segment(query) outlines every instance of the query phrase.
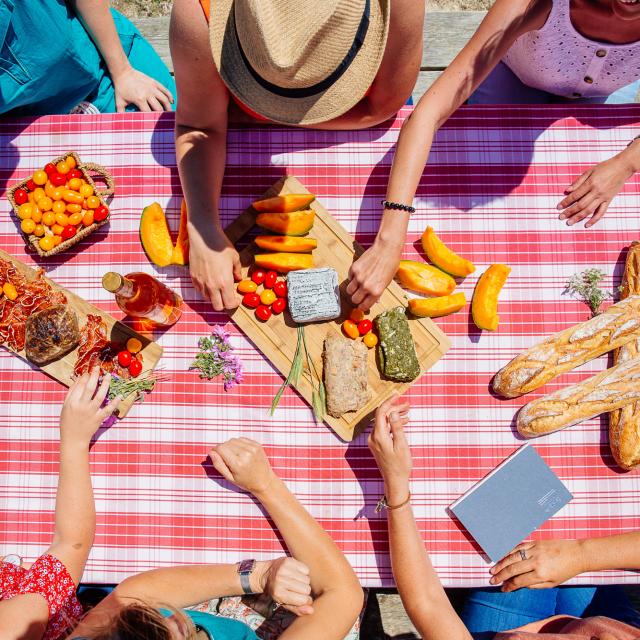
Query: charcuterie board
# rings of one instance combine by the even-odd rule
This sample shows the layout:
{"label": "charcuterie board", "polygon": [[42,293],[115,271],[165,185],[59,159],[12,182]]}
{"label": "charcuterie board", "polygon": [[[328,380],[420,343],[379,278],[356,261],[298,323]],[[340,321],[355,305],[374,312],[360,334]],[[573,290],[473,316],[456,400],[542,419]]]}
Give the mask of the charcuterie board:
{"label": "charcuterie board", "polygon": [[[316,199],[310,206],[315,212],[315,223],[309,235],[318,241],[318,247],[313,251],[314,267],[331,267],[337,270],[340,287],[342,315],[336,320],[305,325],[306,338],[312,361],[318,371],[322,371],[322,355],[324,339],[330,331],[340,333],[340,325],[353,308],[345,292],[349,269],[353,261],[365,251]],[[290,369],[296,346],[296,326],[288,313],[272,317],[265,324],[257,320],[252,310],[241,306],[232,315],[234,321],[256,345],[267,359],[286,377]],[[358,412],[346,413],[339,419],[326,414],[325,421],[343,440],[350,441],[365,428],[377,407],[394,393],[402,394],[412,383],[398,383],[381,378],[376,364],[375,349],[370,349],[368,355],[368,382],[371,393],[370,401]],[[450,348],[450,340],[430,319],[411,319],[410,325],[422,373],[432,367]],[[383,311],[399,306],[406,306],[406,296],[401,287],[392,281],[367,317],[373,318]],[[250,206],[225,230],[231,241],[237,243],[254,225],[257,212]],[[290,176],[280,180],[264,194],[263,198],[290,193],[310,193],[296,178]],[[252,267],[255,253],[265,253],[251,242],[240,254],[244,277]],[[306,368],[296,389],[307,402],[311,404],[312,392],[311,380]]]}
{"label": "charcuterie board", "polygon": [[[115,344],[124,344],[130,337],[135,337],[142,343],[143,371],[152,371],[157,365],[162,355],[163,350],[161,346],[126,326],[105,312],[94,306],[72,292],[60,286],[52,280],[45,277],[44,279],[54,290],[62,292],[67,297],[67,305],[77,314],[80,330],[86,323],[88,314],[100,316],[106,325],[107,331],[107,338]],[[39,368],[50,376],[68,387],[72,384],[74,368],[77,359],[78,347],[57,360],[41,366]],[[30,282],[39,276],[34,269],[4,251],[0,250],[0,259],[11,262],[17,270]],[[118,410],[118,415],[121,419],[129,412],[136,398],[132,395],[122,401]],[[27,359],[24,351],[15,351],[5,344],[3,346],[28,362],[31,366],[38,367]]]}

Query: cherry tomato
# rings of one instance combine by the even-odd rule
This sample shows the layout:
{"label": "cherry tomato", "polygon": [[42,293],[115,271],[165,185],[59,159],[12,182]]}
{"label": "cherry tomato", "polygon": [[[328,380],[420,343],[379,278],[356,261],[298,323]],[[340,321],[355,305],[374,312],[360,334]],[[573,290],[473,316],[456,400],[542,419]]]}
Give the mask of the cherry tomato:
{"label": "cherry tomato", "polygon": [[[72,169],[68,172],[67,177],[68,180],[77,179],[82,179],[83,175],[81,171],[77,169]],[[69,164],[68,161],[67,164]]]}
{"label": "cherry tomato", "polygon": [[76,168],[77,164],[75,159],[74,156],[70,155],[65,158],[65,161],[70,168],[71,169],[72,169]]}
{"label": "cherry tomato", "polygon": [[287,302],[284,298],[278,298],[271,304],[271,310],[273,314],[279,314],[283,312],[286,308]]}
{"label": "cherry tomato", "polygon": [[65,226],[63,230],[61,235],[64,240],[67,240],[71,238],[76,235],[77,231],[76,227],[72,225],[67,225],[69,226]]}
{"label": "cherry tomato", "polygon": [[256,283],[249,279],[246,279],[237,284],[237,291],[244,294],[247,293],[252,293],[256,291],[258,286]]}
{"label": "cherry tomato", "polygon": [[260,305],[256,308],[255,313],[256,317],[261,321],[264,322],[268,321],[272,314],[271,310],[268,306],[264,305]]}
{"label": "cherry tomato", "polygon": [[378,342],[378,337],[372,332],[368,332],[363,338],[363,342],[368,348],[372,348],[375,347]]}
{"label": "cherry tomato", "polygon": [[371,320],[367,319],[362,319],[357,325],[358,330],[360,335],[363,336],[369,333],[372,328],[372,324]]}
{"label": "cherry tomato", "polygon": [[47,163],[44,168],[45,173],[49,176],[53,173],[58,171],[53,163]]}
{"label": "cherry tomato", "polygon": [[56,171],[56,173],[52,173],[49,178],[54,187],[60,187],[66,185],[66,176],[62,175]]}
{"label": "cherry tomato", "polygon": [[349,318],[355,322],[357,323],[361,322],[364,318],[364,313],[361,309],[357,308],[354,308],[351,312]]}
{"label": "cherry tomato", "polygon": [[286,298],[288,289],[287,290],[287,285],[285,281],[279,281],[274,284],[273,289],[275,293],[278,298]]}
{"label": "cherry tomato", "polygon": [[44,185],[47,181],[48,177],[46,173],[42,170],[36,170],[33,175],[32,179],[35,184],[39,186]]}
{"label": "cherry tomato", "polygon": [[56,168],[59,174],[66,175],[71,169],[71,168],[68,163],[64,160],[57,163]]}
{"label": "cherry tomato", "polygon": [[55,245],[54,242],[53,236],[44,235],[46,236],[41,237],[39,241],[39,245],[42,251],[48,252],[53,249]]}
{"label": "cherry tomato", "polygon": [[82,222],[85,227],[91,226],[94,222],[94,214],[92,210],[87,210],[89,211],[85,211],[82,218]]}
{"label": "cherry tomato", "polygon": [[253,308],[257,308],[260,304],[260,297],[257,293],[253,292],[252,293],[248,293],[243,296],[242,302],[246,307]]}
{"label": "cherry tomato", "polygon": [[23,189],[17,189],[14,193],[14,198],[15,202],[19,205],[23,204],[28,201],[28,197],[27,192]]}
{"label": "cherry tomato", "polygon": [[264,270],[258,269],[251,274],[251,278],[253,282],[254,282],[258,285],[262,284],[265,280],[266,274]]}
{"label": "cherry tomato", "polygon": [[72,178],[67,181],[67,187],[70,189],[78,192],[82,185],[82,180],[79,178]]}
{"label": "cherry tomato", "polygon": [[260,300],[262,304],[266,306],[270,306],[277,298],[276,294],[270,289],[264,289],[260,295]]}
{"label": "cherry tomato", "polygon": [[266,289],[272,289],[275,284],[277,280],[278,276],[277,272],[273,271],[268,271],[265,276],[264,285]]}
{"label": "cherry tomato", "polygon": [[45,232],[45,230],[44,225],[40,224],[36,224],[33,233],[36,237],[40,237],[44,236]]}
{"label": "cherry tomato", "polygon": [[123,350],[119,352],[117,357],[119,365],[125,368],[129,366],[132,362],[132,354],[127,350]]}
{"label": "cherry tomato", "polygon": [[348,319],[343,322],[342,327],[344,333],[348,337],[352,339],[356,339],[360,336],[356,323],[353,321]]}
{"label": "cherry tomato", "polygon": [[88,208],[91,209],[95,209],[99,207],[101,203],[100,204],[100,200],[97,196],[93,195],[88,195],[90,196],[86,196],[86,203]]}
{"label": "cherry tomato", "polygon": [[141,341],[133,336],[127,341],[126,346],[127,349],[130,353],[135,354],[139,353],[142,349],[143,346]]}
{"label": "cherry tomato", "polygon": [[102,205],[94,210],[94,221],[99,222],[104,220],[109,216],[109,211],[107,207]]}
{"label": "cherry tomato", "polygon": [[[81,186],[79,191],[82,196],[87,199],[92,196],[94,192],[93,187],[89,184],[86,183]],[[98,205],[99,207],[99,202]]]}
{"label": "cherry tomato", "polygon": [[29,179],[26,184],[26,188],[30,191],[34,191],[37,187],[37,186],[33,180],[34,179]]}
{"label": "cherry tomato", "polygon": [[129,373],[130,373],[132,377],[138,377],[142,371],[142,364],[139,360],[135,359],[134,358],[129,366]]}
{"label": "cherry tomato", "polygon": [[36,221],[35,223],[32,219],[27,218],[27,219],[22,220],[21,225],[21,229],[24,233],[28,235],[33,233],[35,229],[36,225]]}

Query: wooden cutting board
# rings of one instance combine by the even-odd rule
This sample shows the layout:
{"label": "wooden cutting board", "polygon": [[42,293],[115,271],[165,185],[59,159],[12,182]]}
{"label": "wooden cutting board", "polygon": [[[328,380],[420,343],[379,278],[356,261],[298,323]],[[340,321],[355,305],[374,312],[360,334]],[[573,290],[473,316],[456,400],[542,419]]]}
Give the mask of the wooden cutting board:
{"label": "wooden cutting board", "polygon": [[[55,289],[63,292],[67,298],[67,304],[77,313],[80,330],[86,323],[86,318],[89,314],[101,316],[107,327],[107,338],[116,343],[124,343],[133,336],[141,341],[143,348],[141,352],[143,356],[143,371],[152,370],[156,367],[162,355],[163,350],[161,346],[114,319],[113,317],[78,296],[72,292],[60,286],[52,280],[45,277],[46,281]],[[16,352],[3,345],[17,355],[28,362],[33,367],[38,368],[68,387],[72,384],[74,367],[77,360],[77,348],[70,352],[60,359],[39,367],[27,360],[24,351]],[[30,281],[36,278],[37,272],[32,268],[4,251],[0,250],[0,258],[12,262],[16,269]],[[121,402],[117,412],[119,417],[123,418],[131,408],[136,400],[133,394]]]}
{"label": "wooden cutting board", "polygon": [[[322,355],[324,339],[330,332],[341,333],[341,324],[353,308],[345,293],[349,268],[353,261],[365,251],[348,233],[344,228],[316,199],[310,206],[316,213],[314,225],[309,236],[317,239],[318,247],[313,253],[315,267],[333,267],[337,272],[340,285],[342,316],[336,320],[305,325],[306,338],[312,360],[318,372],[322,372]],[[271,317],[265,324],[257,320],[252,310],[241,306],[232,313],[233,319],[274,366],[286,377],[289,372],[297,343],[296,326],[288,313]],[[381,379],[375,357],[375,349],[370,349],[368,382],[372,398],[358,413],[348,413],[338,419],[327,414],[325,421],[343,440],[350,441],[366,427],[377,407],[394,393],[402,394],[413,383],[399,383]],[[410,319],[410,326],[423,373],[433,366],[450,348],[450,340],[430,319]],[[405,292],[393,280],[367,316],[372,319],[385,310],[399,306],[406,306]],[[225,231],[234,244],[253,227],[257,212],[250,206]],[[265,198],[286,193],[309,193],[295,177],[287,177],[280,180],[261,197]],[[255,253],[267,253],[252,243],[240,253],[244,278],[253,264]],[[311,404],[312,388],[309,373],[306,367],[296,390]]]}

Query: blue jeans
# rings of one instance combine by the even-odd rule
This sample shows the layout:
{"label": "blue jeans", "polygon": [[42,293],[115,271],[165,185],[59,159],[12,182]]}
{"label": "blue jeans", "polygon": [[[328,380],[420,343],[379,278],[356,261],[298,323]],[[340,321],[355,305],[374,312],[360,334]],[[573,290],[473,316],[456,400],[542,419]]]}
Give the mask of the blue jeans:
{"label": "blue jeans", "polygon": [[512,629],[556,615],[566,615],[578,617],[605,616],[640,628],[640,617],[631,605],[623,589],[619,586],[587,587],[566,587],[533,590],[524,588],[510,593],[504,593],[495,588],[475,589],[471,591],[464,606],[461,617],[467,628],[476,640],[492,638],[495,633]]}
{"label": "blue jeans", "polygon": [[604,104],[620,104],[633,103],[640,92],[640,80],[624,87],[607,96],[602,97],[570,99],[531,87],[523,83],[505,63],[500,62],[469,98],[468,104]]}

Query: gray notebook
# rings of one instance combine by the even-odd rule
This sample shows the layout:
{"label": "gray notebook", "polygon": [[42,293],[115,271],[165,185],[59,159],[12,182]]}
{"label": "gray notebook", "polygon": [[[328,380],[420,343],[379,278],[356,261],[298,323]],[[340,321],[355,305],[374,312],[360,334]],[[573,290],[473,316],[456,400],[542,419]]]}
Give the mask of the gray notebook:
{"label": "gray notebook", "polygon": [[571,500],[573,496],[541,457],[532,445],[525,444],[451,505],[450,510],[483,549],[492,562],[498,561]]}

